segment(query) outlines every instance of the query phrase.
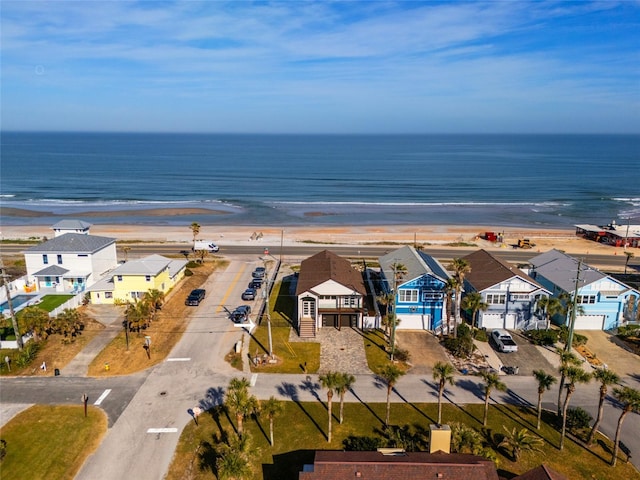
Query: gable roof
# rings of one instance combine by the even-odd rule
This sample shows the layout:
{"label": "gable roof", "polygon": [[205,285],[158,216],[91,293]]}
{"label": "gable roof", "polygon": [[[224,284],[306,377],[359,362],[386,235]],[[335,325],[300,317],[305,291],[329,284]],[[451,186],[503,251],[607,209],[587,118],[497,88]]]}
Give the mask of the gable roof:
{"label": "gable roof", "polygon": [[115,243],[116,239],[114,238],[97,236],[78,233],[67,233],[49,240],[26,250],[25,253],[67,253],[90,254],[97,252],[110,245]]}
{"label": "gable roof", "polygon": [[403,283],[418,278],[425,274],[429,274],[434,276],[445,282],[450,276],[441,264],[437,260],[423,252],[417,251],[413,246],[405,246],[379,258],[380,266],[386,279],[393,279],[393,270],[392,268],[394,264],[403,264],[406,268],[408,272],[404,276]]}
{"label": "gable roof", "polygon": [[[567,292],[573,292],[575,288],[578,271],[579,260],[555,249],[553,249],[530,259],[529,263],[534,267],[534,271],[562,289]],[[603,279],[608,276],[584,263],[580,263],[579,288]]]}
{"label": "gable roof", "polygon": [[331,280],[350,288],[362,295],[366,297],[366,290],[362,276],[360,272],[352,267],[349,261],[327,250],[324,250],[302,261],[296,289],[296,295],[311,290],[318,285],[326,281]]}
{"label": "gable roof", "polygon": [[81,220],[71,219],[64,219],[51,226],[55,230],[84,230],[89,229],[92,225],[91,223],[85,222]]}
{"label": "gable roof", "polygon": [[471,267],[471,269],[466,275],[464,279],[478,291],[481,291],[515,277],[519,277],[542,289],[544,288],[530,277],[516,267],[502,260],[495,257],[483,249],[481,249],[464,257]]}
{"label": "gable roof", "polygon": [[110,273],[111,276],[120,275],[149,275],[154,276],[161,272],[168,267],[170,276],[172,276],[187,264],[187,260],[174,260],[155,254],[143,258],[129,261],[120,265]]}
{"label": "gable roof", "polygon": [[416,452],[404,452],[400,454],[388,455],[375,451],[316,451],[313,471],[306,470],[299,473],[299,480],[341,480],[355,477],[359,471],[361,477],[370,480],[387,480],[391,479],[416,480],[421,480],[429,478],[438,478],[438,474],[444,474],[443,478],[454,479],[495,480],[499,479],[495,465],[492,461],[475,455]]}
{"label": "gable roof", "polygon": [[514,478],[514,480],[568,480],[568,478],[545,465],[543,463],[542,465]]}

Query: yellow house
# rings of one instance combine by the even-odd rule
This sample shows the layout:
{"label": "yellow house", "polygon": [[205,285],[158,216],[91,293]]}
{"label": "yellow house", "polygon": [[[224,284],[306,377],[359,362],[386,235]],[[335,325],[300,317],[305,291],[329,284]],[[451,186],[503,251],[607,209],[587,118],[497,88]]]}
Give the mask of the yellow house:
{"label": "yellow house", "polygon": [[91,286],[88,290],[92,304],[111,304],[123,302],[133,302],[143,297],[149,290],[156,289],[166,294],[184,277],[187,261],[170,259],[159,255],[151,255],[141,259],[129,261],[118,266],[104,279]]}

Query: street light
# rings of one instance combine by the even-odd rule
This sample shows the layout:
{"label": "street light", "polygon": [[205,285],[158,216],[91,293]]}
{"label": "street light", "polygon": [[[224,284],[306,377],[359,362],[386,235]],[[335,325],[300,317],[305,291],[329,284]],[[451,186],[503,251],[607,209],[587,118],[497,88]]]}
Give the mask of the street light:
{"label": "street light", "polygon": [[267,268],[267,262],[266,258],[262,257],[263,262],[265,270],[265,288],[263,292],[263,296],[265,300],[265,308],[267,319],[268,335],[268,339],[269,357],[273,359],[272,336],[271,328],[270,311],[269,303],[270,289],[270,283],[269,274]]}

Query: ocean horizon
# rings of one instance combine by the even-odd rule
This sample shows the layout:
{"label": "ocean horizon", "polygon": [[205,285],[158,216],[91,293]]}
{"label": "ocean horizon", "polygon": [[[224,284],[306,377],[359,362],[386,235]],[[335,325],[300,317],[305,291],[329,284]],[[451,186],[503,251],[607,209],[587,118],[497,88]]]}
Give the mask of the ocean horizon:
{"label": "ocean horizon", "polygon": [[[95,224],[185,225],[195,222],[205,225],[391,225],[398,224],[515,226],[549,228],[569,228],[582,223],[605,224],[612,221],[640,223],[640,135],[491,134],[381,135],[90,133],[2,132],[0,136],[2,151],[0,183],[1,225],[40,225],[76,217]],[[190,213],[176,216],[171,210],[182,210]]]}

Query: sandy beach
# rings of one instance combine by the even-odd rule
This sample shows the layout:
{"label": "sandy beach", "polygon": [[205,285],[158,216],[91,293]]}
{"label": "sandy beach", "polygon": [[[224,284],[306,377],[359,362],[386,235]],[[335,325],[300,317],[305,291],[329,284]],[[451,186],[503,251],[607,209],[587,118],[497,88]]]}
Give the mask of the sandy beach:
{"label": "sandy beach", "polygon": [[[622,249],[593,242],[576,236],[573,228],[561,229],[513,227],[509,228],[486,225],[360,225],[344,226],[230,225],[210,225],[202,224],[198,238],[212,241],[222,246],[243,243],[258,242],[266,246],[293,245],[303,243],[314,243],[331,245],[418,244],[425,248],[449,245],[454,243],[475,244],[478,248],[491,249],[511,248],[520,239],[527,238],[536,245],[532,250],[536,252],[557,248],[569,253],[586,254],[591,253],[621,255]],[[156,243],[191,243],[193,236],[189,223],[181,226],[153,225],[142,225],[99,223],[91,226],[91,234],[116,238],[120,242],[132,241]],[[39,225],[2,225],[0,235],[3,240],[22,240],[37,237],[53,237],[52,225],[43,223]],[[186,217],[200,212],[198,208],[144,210],[147,215]],[[484,239],[484,232],[492,232],[503,235],[503,243],[491,242]],[[139,213],[130,211],[100,212],[105,220],[110,216]],[[60,219],[94,216],[91,211],[70,216],[61,216]],[[40,212],[11,212],[11,214],[37,217]],[[3,213],[7,214],[9,209],[3,209]]]}

